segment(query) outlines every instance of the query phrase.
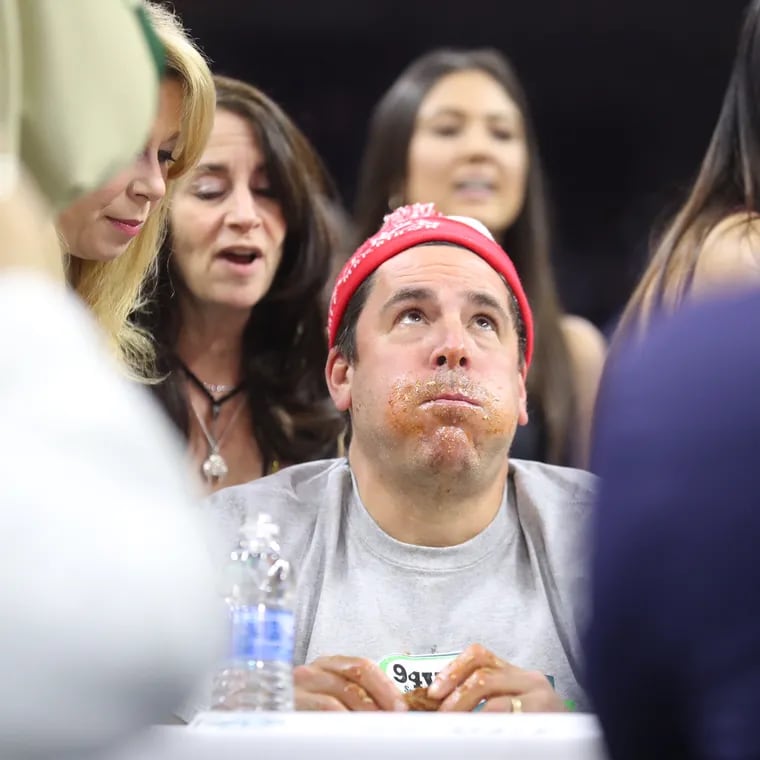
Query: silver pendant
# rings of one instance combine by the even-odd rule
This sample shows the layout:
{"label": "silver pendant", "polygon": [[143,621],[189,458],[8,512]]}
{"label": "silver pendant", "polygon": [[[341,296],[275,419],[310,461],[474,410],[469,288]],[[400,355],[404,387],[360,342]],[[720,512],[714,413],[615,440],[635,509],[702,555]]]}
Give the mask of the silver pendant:
{"label": "silver pendant", "polygon": [[219,453],[212,451],[202,465],[202,472],[207,481],[219,479],[227,475],[229,470],[226,461]]}

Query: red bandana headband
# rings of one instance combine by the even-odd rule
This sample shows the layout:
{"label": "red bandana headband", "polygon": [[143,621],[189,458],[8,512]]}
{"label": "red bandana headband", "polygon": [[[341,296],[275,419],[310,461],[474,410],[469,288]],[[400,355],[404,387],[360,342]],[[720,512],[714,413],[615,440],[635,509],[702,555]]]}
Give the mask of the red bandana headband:
{"label": "red bandana headband", "polygon": [[525,360],[526,368],[530,365],[533,349],[533,318],[528,301],[514,266],[507,254],[492,238],[467,222],[445,216],[436,210],[433,203],[427,203],[401,207],[385,217],[383,225],[377,233],[364,242],[348,260],[338,276],[333,290],[328,313],[328,336],[330,349],[334,346],[339,325],[349,301],[362,282],[387,260],[404,251],[425,243],[451,243],[477,254],[497,272],[503,276],[517,301],[525,329]]}

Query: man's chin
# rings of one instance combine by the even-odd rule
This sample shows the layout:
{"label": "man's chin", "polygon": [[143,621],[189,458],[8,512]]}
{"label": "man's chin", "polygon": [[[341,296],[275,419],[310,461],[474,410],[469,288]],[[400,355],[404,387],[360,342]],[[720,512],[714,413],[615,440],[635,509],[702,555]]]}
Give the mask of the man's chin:
{"label": "man's chin", "polygon": [[420,439],[421,459],[434,469],[447,472],[464,472],[474,467],[479,459],[475,445],[469,433],[461,427],[440,427],[431,434]]}

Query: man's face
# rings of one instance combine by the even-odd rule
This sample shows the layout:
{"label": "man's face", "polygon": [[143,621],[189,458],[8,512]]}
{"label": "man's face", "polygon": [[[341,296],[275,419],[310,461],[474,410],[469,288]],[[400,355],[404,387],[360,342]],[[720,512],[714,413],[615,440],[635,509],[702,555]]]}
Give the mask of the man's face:
{"label": "man's face", "polygon": [[391,258],[376,270],[372,287],[356,327],[357,361],[350,366],[332,353],[327,374],[334,400],[341,410],[350,409],[352,421],[351,453],[360,448],[364,456],[389,463],[410,474],[422,471],[451,474],[484,471],[491,473],[503,466],[517,426],[527,422],[524,371],[520,369],[517,334],[510,313],[510,295],[501,277],[481,258],[468,250],[442,245],[416,247]]}

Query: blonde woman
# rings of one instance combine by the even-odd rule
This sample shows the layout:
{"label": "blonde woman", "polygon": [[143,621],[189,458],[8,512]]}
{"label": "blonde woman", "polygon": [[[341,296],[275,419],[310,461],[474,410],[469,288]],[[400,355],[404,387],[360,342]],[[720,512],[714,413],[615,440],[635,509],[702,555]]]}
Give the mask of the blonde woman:
{"label": "blonde woman", "polygon": [[137,304],[143,281],[150,273],[164,233],[168,198],[175,181],[189,171],[199,160],[212,126],[215,106],[213,79],[204,58],[185,33],[177,17],[167,9],[155,3],[146,3],[148,14],[166,53],[166,68],[161,86],[158,112],[144,149],[131,165],[100,189],[81,198],[58,216],[58,229],[65,246],[68,282],[93,312],[130,374],[137,377],[151,376],[152,352],[149,338],[129,324],[128,316]]}

